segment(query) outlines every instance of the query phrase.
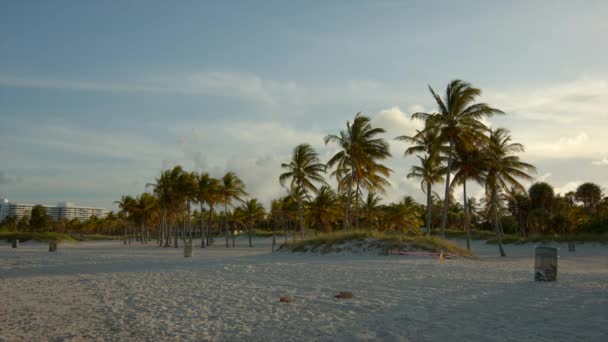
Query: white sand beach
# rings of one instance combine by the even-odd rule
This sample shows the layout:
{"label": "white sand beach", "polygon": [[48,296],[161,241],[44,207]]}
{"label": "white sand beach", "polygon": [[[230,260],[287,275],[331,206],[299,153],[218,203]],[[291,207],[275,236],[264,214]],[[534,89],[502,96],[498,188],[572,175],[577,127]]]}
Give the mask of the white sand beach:
{"label": "white sand beach", "polygon": [[[561,245],[557,283],[533,282],[534,245],[507,245],[508,258],[498,258],[495,246],[475,243],[474,248],[479,260],[448,260],[442,264],[433,258],[404,256],[300,255],[282,252],[270,254],[269,240],[255,239],[255,248],[249,249],[243,239],[237,249],[225,249],[220,245],[203,250],[195,249],[193,258],[184,259],[182,249],[138,245],[124,246],[118,241],[90,242],[60,245],[58,253],[48,253],[46,244],[24,243],[16,250],[3,241],[0,248],[0,341],[208,341],[350,341],[354,340],[415,341],[608,341],[608,245],[578,243],[576,253]],[[341,291],[353,292],[353,299],[337,299],[333,296]],[[289,296],[291,303],[279,303],[279,296]]]}

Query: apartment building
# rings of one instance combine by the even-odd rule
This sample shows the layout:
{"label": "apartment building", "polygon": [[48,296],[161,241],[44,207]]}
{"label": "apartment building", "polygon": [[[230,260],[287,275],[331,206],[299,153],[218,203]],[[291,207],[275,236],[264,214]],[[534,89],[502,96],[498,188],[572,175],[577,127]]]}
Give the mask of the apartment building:
{"label": "apartment building", "polygon": [[[46,209],[47,214],[54,220],[66,219],[71,220],[75,218],[82,221],[94,216],[101,218],[105,217],[107,215],[108,211],[102,208],[86,207],[77,206],[73,203],[69,202],[59,202],[56,206],[42,205],[42,207]],[[4,221],[7,217],[15,217],[20,220],[23,216],[31,216],[31,211],[35,204],[29,204],[9,202],[8,199],[0,199],[0,222]]]}

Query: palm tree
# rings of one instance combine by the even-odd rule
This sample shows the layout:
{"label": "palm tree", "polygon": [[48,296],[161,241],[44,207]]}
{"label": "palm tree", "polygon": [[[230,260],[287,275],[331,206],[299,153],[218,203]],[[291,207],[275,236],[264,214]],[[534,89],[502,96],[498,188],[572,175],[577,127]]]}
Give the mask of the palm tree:
{"label": "palm tree", "polygon": [[[318,192],[315,182],[325,185],[326,183],[322,174],[325,173],[326,166],[320,162],[317,152],[308,144],[300,144],[293,149],[292,160],[288,163],[281,164],[281,168],[288,170],[279,176],[279,183],[283,186],[291,179],[289,189],[292,194],[300,190],[310,203],[309,191],[314,193]],[[299,225],[300,227],[301,238],[304,239],[304,229],[302,209],[302,200],[300,196],[296,196],[297,201]]]}
{"label": "palm tree", "polygon": [[529,193],[530,203],[532,211],[531,212],[533,220],[540,224],[532,225],[542,232],[547,229],[547,222],[549,221],[555,197],[554,190],[552,186],[545,182],[538,182],[531,185],[529,189]]}
{"label": "palm tree", "polygon": [[423,157],[417,156],[421,165],[413,165],[406,177],[412,179],[410,178],[420,179],[421,181],[420,185],[422,190],[427,195],[426,214],[426,232],[430,237],[431,231],[431,225],[432,219],[431,215],[432,207],[432,185],[441,180],[443,175],[446,171],[446,167],[440,164],[438,158],[428,154]]}
{"label": "palm tree", "polygon": [[373,192],[369,192],[363,205],[363,209],[367,224],[374,228],[379,229],[379,225],[381,217],[383,213],[383,207],[380,203],[383,199]]}
{"label": "palm tree", "polygon": [[399,230],[403,232],[408,232],[421,233],[419,228],[421,224],[419,209],[415,202],[413,203],[407,201],[403,201],[398,203],[392,203],[385,207],[383,218],[383,227],[387,229]]}
{"label": "palm tree", "polygon": [[123,224],[123,244],[127,244],[127,230],[128,222],[135,212],[136,211],[137,203],[133,197],[129,195],[125,196],[123,195],[120,201],[113,202],[118,205],[121,213],[124,217]]}
{"label": "palm tree", "polygon": [[253,247],[252,244],[252,231],[255,226],[256,222],[264,218],[265,214],[265,210],[262,204],[257,201],[256,197],[245,202],[241,205],[241,209],[244,215],[245,220],[245,224],[247,228],[249,241],[249,248]]}
{"label": "palm tree", "polygon": [[277,227],[283,220],[284,213],[283,210],[283,203],[280,199],[276,199],[271,202],[271,206],[270,217],[272,221],[272,252],[276,251],[275,250],[276,242],[276,231]]}
{"label": "palm tree", "polygon": [[591,217],[600,203],[602,199],[602,190],[596,183],[587,182],[577,187],[575,194],[575,199],[578,201],[583,203],[583,205],[587,212],[589,217]]}
{"label": "palm tree", "polygon": [[226,248],[230,247],[229,246],[228,207],[235,200],[242,202],[242,197],[247,196],[246,187],[242,180],[232,172],[228,172],[222,177],[221,182],[219,189],[219,193],[222,200],[224,204],[224,223],[226,243]]}
{"label": "palm tree", "polygon": [[499,228],[498,210],[501,204],[501,192],[509,187],[514,187],[525,191],[524,187],[519,183],[518,179],[527,180],[532,180],[532,177],[527,173],[537,171],[533,165],[521,161],[519,157],[513,154],[524,151],[523,145],[511,142],[511,137],[507,130],[500,128],[490,132],[489,140],[489,144],[485,152],[487,156],[487,166],[485,177],[485,184],[486,194],[489,199],[492,220],[499,247],[500,256],[506,256],[502,243],[501,232]]}
{"label": "palm tree", "polygon": [[154,213],[157,208],[157,201],[155,197],[148,193],[143,193],[135,199],[134,209],[139,220],[141,225],[141,242],[144,243],[151,241],[150,239],[149,226],[145,227],[147,221]]}
{"label": "palm tree", "polygon": [[445,230],[447,223],[447,219],[449,203],[450,179],[455,146],[459,145],[467,147],[471,147],[477,136],[486,131],[487,127],[480,120],[498,114],[503,114],[503,112],[484,103],[475,103],[476,98],[481,95],[481,90],[473,87],[468,83],[460,80],[453,80],[448,84],[444,98],[440,97],[430,86],[428,87],[438,107],[438,113],[414,113],[411,117],[424,120],[426,125],[436,128],[439,132],[439,141],[448,144],[447,157],[447,166],[445,182],[445,189],[443,211],[441,222],[442,237],[445,237]]}
{"label": "palm tree", "polygon": [[340,216],[339,209],[340,202],[335,192],[328,186],[324,186],[319,189],[316,197],[308,203],[307,212],[309,219],[316,227],[318,229],[325,232],[329,232],[332,228],[332,223]]}
{"label": "palm tree", "polygon": [[466,235],[466,240],[467,250],[471,249],[470,243],[471,238],[469,212],[467,193],[467,180],[473,180],[479,184],[483,185],[485,173],[488,161],[487,157],[481,149],[476,147],[468,148],[462,145],[457,145],[456,148],[455,158],[453,162],[453,168],[455,171],[452,187],[456,184],[463,184],[463,201],[464,219]]}
{"label": "palm tree", "polygon": [[431,125],[430,122],[425,122],[425,127],[422,131],[418,130],[414,136],[401,135],[395,139],[411,144],[404,152],[404,156],[416,154],[420,162],[420,166],[413,166],[407,176],[409,178],[421,179],[421,189],[427,195],[426,216],[426,232],[430,237],[431,231],[432,191],[432,184],[440,181],[445,173],[446,168],[442,166],[440,156],[446,152],[446,149],[439,138],[439,132],[438,128]]}
{"label": "palm tree", "polygon": [[[156,178],[154,183],[149,183],[145,186],[152,186],[155,193],[160,203],[161,209],[161,229],[160,244],[163,245],[163,238],[164,240],[164,247],[169,247],[171,243],[172,224],[171,215],[171,210],[175,208],[179,191],[177,184],[180,176],[184,172],[181,166],[176,166],[172,169],[162,171],[160,177]],[[175,242],[175,247],[179,246],[176,237]]]}
{"label": "palm tree", "polygon": [[[198,174],[195,173],[183,172],[178,179],[179,198],[179,202],[180,207],[185,206],[182,211],[183,212],[182,216],[183,218],[185,213],[185,219],[182,220],[182,238],[185,242],[186,236],[191,243],[192,241],[191,210],[191,206],[190,205],[192,201],[196,201],[198,193]],[[187,232],[185,228],[187,224]]]}
{"label": "palm tree", "polygon": [[346,188],[347,193],[343,226],[346,230],[349,226],[351,192],[354,182],[356,204],[355,227],[358,228],[359,211],[358,198],[361,186],[369,191],[383,192],[385,186],[389,184],[385,177],[389,176],[392,170],[378,162],[391,157],[388,144],[384,139],[375,137],[386,131],[381,128],[373,128],[369,118],[357,113],[352,124],[347,121],[347,129],[336,135],[327,135],[324,140],[326,144],[333,142],[339,145],[340,149],[327,163],[328,167],[337,167],[332,174],[336,176],[340,185]]}
{"label": "palm tree", "polygon": [[[200,173],[196,179],[197,187],[196,198],[200,206],[201,220],[201,225],[200,229],[201,233],[201,248],[205,248],[205,243],[207,238],[207,245],[210,241],[210,235],[213,217],[213,209],[218,200],[219,182],[217,179],[210,177],[208,173]],[[208,234],[205,233],[204,207],[202,206],[206,203],[209,208],[209,213]]]}

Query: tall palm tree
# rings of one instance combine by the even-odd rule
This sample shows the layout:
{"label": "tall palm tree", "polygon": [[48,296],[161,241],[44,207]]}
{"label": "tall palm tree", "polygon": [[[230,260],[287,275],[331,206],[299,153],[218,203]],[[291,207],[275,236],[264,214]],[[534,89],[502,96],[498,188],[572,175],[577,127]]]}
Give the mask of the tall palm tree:
{"label": "tall palm tree", "polygon": [[452,187],[456,184],[462,184],[463,188],[463,201],[464,219],[466,235],[466,241],[467,249],[471,250],[471,238],[469,212],[467,192],[467,180],[472,180],[483,186],[485,173],[488,161],[487,157],[481,149],[477,147],[467,148],[461,145],[457,145],[456,148],[455,158],[453,162],[453,168],[455,171]]}
{"label": "tall palm tree", "polygon": [[178,185],[180,202],[180,206],[183,207],[182,213],[182,217],[186,216],[181,225],[185,228],[182,230],[182,238],[185,242],[186,237],[191,243],[192,241],[191,210],[191,202],[196,201],[198,193],[198,174],[194,172],[183,172],[178,179]]}
{"label": "tall palm tree", "polygon": [[148,193],[143,193],[136,198],[135,199],[135,210],[137,217],[140,222],[140,226],[141,242],[146,243],[150,241],[149,226],[145,227],[147,221],[153,214],[157,207],[157,201],[155,197]]}
{"label": "tall palm tree", "polygon": [[447,222],[449,202],[450,180],[455,145],[461,145],[467,147],[471,147],[477,136],[488,129],[481,121],[482,119],[504,113],[484,103],[475,103],[476,98],[481,95],[481,90],[473,87],[468,83],[457,79],[452,81],[448,84],[444,98],[440,96],[429,86],[429,90],[438,106],[438,113],[413,113],[412,118],[422,119],[429,125],[439,130],[439,141],[448,144],[447,159],[447,167],[445,181],[445,189],[443,210],[441,222],[441,233],[444,238]]}
{"label": "tall palm tree", "polygon": [[283,210],[283,203],[280,199],[276,199],[271,201],[270,217],[272,221],[272,252],[276,251],[275,250],[276,244],[276,230],[278,226],[283,220],[284,213]]}
{"label": "tall palm tree", "polygon": [[[214,206],[215,206],[218,200],[219,182],[217,179],[210,177],[208,173],[200,173],[196,180],[196,198],[200,206],[201,220],[201,225],[200,229],[201,235],[201,248],[205,248],[206,240],[208,245],[209,239],[210,231],[212,224]],[[209,208],[209,219],[207,233],[205,231],[204,205],[205,203]]]}
{"label": "tall palm tree", "polygon": [[123,244],[127,244],[127,227],[129,224],[128,222],[133,215],[136,211],[137,203],[133,197],[129,195],[125,196],[123,195],[119,201],[113,202],[119,206],[120,212],[124,215],[125,219],[123,223]]}
{"label": "tall palm tree", "polygon": [[502,194],[505,188],[514,187],[524,191],[525,189],[518,180],[520,179],[529,181],[533,178],[528,174],[537,171],[533,165],[523,162],[514,154],[525,150],[522,144],[512,142],[508,130],[499,128],[490,132],[489,143],[486,153],[488,158],[485,179],[485,186],[486,194],[489,199],[492,220],[496,236],[498,241],[499,251],[501,256],[506,256],[502,243],[501,233],[499,226],[498,211],[501,205],[500,201],[505,197],[500,194]]}
{"label": "tall palm tree", "polygon": [[385,186],[389,184],[385,177],[389,176],[392,170],[379,162],[385,160],[391,156],[388,143],[383,139],[376,136],[385,133],[385,129],[372,127],[370,119],[358,112],[352,124],[347,121],[347,128],[337,135],[329,134],[324,139],[326,144],[332,142],[338,144],[340,149],[327,163],[328,167],[337,167],[334,172],[340,183],[346,182],[347,200],[345,206],[344,229],[349,228],[350,206],[350,201],[353,184],[355,185],[355,195],[356,204],[355,227],[359,228],[359,209],[358,200],[361,186],[369,191],[383,192]]}
{"label": "tall palm tree", "polygon": [[[290,183],[289,189],[292,194],[300,190],[310,203],[309,191],[314,193],[318,192],[315,182],[325,185],[326,183],[322,174],[325,173],[326,166],[320,162],[317,152],[309,144],[300,144],[294,148],[291,161],[287,163],[280,164],[282,168],[288,170],[279,176],[279,182],[283,187],[289,179]],[[304,239],[304,229],[302,209],[302,198],[299,196],[293,198],[297,199],[299,225],[300,227],[301,238]]]}
{"label": "tall palm tree", "polygon": [[417,156],[421,165],[413,165],[407,175],[407,178],[421,179],[420,187],[427,197],[426,212],[426,232],[430,237],[431,231],[431,225],[432,219],[431,215],[432,207],[432,185],[441,180],[446,171],[446,167],[440,164],[438,157],[427,154],[423,157]]}
{"label": "tall palm tree", "polygon": [[243,197],[249,195],[246,191],[246,187],[242,180],[232,172],[228,172],[222,177],[221,182],[219,189],[219,193],[224,205],[224,224],[226,243],[226,248],[230,247],[229,246],[229,236],[228,217],[229,216],[228,209],[228,205],[231,205],[234,200],[241,202]]}
{"label": "tall palm tree", "polygon": [[248,232],[249,246],[251,249],[252,245],[252,231],[255,226],[256,222],[263,219],[265,215],[265,210],[262,204],[255,198],[246,201],[241,205],[241,209],[244,215],[245,223]]}
{"label": "tall palm tree", "polygon": [[[163,238],[164,240],[164,247],[169,247],[171,243],[171,234],[173,229],[172,210],[177,207],[179,192],[178,182],[181,175],[184,172],[181,166],[176,166],[172,169],[162,171],[160,177],[156,178],[154,183],[149,183],[145,186],[152,186],[155,193],[160,203],[161,209],[161,233],[160,244],[163,245]],[[175,239],[175,247],[179,246],[178,245],[177,239]]]}

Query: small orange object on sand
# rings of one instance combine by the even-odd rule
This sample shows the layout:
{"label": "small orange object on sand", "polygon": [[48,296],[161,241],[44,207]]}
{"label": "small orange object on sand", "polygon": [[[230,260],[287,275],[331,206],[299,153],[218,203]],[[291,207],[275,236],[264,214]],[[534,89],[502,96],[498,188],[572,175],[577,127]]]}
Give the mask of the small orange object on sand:
{"label": "small orange object on sand", "polygon": [[289,303],[290,301],[290,299],[286,296],[280,296],[280,302],[283,303]]}

